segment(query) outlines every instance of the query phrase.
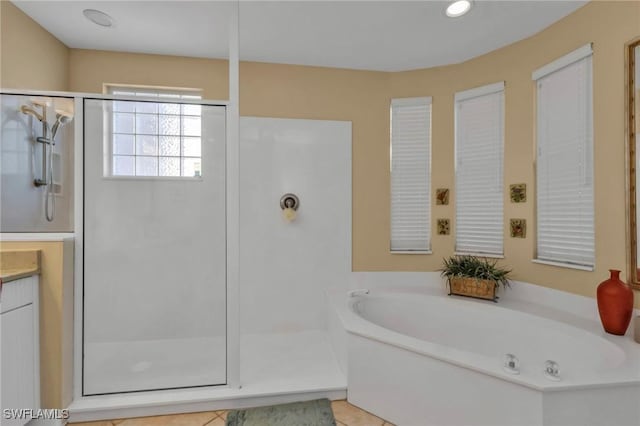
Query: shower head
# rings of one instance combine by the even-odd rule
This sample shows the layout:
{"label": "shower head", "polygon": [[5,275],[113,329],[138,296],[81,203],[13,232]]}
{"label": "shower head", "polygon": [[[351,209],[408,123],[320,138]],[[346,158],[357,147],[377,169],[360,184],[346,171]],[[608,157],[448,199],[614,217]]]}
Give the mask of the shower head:
{"label": "shower head", "polygon": [[22,105],[20,108],[20,111],[25,114],[30,115],[34,117],[41,122],[45,119],[44,118],[43,115],[37,112],[32,108],[26,105]]}
{"label": "shower head", "polygon": [[61,122],[61,124],[65,124],[72,120],[74,115],[70,112],[62,110],[56,110],[56,120]]}
{"label": "shower head", "polygon": [[56,134],[58,130],[61,125],[65,125],[73,119],[73,114],[65,111],[61,111],[57,110],[56,113],[56,120],[52,128],[52,139],[54,139]]}

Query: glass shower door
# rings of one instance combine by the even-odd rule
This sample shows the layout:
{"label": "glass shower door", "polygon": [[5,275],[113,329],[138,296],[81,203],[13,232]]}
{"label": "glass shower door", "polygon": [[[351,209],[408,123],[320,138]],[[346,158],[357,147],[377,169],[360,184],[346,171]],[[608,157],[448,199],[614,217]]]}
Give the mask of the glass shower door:
{"label": "glass shower door", "polygon": [[114,101],[86,99],[84,103],[84,280],[83,395],[89,395],[226,384],[226,252],[225,181],[225,107],[159,102]]}

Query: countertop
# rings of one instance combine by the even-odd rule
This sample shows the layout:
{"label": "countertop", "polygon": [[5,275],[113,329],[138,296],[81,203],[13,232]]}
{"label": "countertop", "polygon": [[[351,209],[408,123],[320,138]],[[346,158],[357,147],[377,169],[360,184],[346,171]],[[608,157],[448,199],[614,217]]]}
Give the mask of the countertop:
{"label": "countertop", "polygon": [[31,276],[40,273],[40,250],[26,249],[24,250],[4,250],[0,251],[0,278],[4,283],[15,280]]}

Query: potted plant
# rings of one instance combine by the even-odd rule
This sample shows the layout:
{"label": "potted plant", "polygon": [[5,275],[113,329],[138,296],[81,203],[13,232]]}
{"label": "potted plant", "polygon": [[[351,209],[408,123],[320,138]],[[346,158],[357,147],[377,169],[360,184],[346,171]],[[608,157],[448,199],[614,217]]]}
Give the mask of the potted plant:
{"label": "potted plant", "polygon": [[462,256],[453,256],[443,260],[443,267],[441,270],[441,275],[447,278],[450,291],[449,295],[453,294],[490,300],[497,302],[496,290],[498,286],[510,287],[508,276],[511,271],[497,266],[497,261],[468,255]]}

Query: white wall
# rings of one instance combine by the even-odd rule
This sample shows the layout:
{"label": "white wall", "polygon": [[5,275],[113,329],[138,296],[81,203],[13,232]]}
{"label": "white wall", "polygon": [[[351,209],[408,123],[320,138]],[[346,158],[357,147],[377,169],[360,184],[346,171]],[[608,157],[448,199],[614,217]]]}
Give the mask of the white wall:
{"label": "white wall", "polygon": [[[240,133],[240,299],[241,333],[271,333],[290,332],[326,328],[326,312],[325,289],[343,284],[346,290],[351,267],[351,122],[241,117]],[[301,201],[296,220],[288,224],[284,219],[279,204],[281,196],[287,192],[295,193]]]}

